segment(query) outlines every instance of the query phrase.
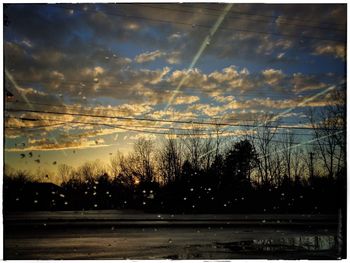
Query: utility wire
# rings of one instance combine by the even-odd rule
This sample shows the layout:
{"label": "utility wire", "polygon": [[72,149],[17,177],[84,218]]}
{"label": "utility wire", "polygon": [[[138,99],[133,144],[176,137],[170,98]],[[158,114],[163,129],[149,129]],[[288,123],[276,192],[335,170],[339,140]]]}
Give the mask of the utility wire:
{"label": "utility wire", "polygon": [[[283,37],[287,38],[308,39],[318,40],[323,41],[327,41],[344,43],[346,41],[341,39],[337,39],[323,38],[315,36],[310,36],[294,35],[277,33],[271,32],[251,30],[249,29],[233,28],[225,27],[221,26],[218,30],[227,31],[235,31],[240,32],[253,33],[267,35],[271,35]],[[208,25],[198,24],[194,24],[178,21],[173,21],[161,19],[142,17],[144,16],[128,15],[119,14],[103,11],[104,14],[112,16],[129,18],[133,19],[137,19],[151,21],[151,22],[171,24],[176,24],[193,27],[193,26],[201,28],[210,28],[212,27]],[[77,11],[84,12],[96,13],[99,11],[91,11],[89,10],[83,11],[79,9],[73,8],[69,8],[62,6],[52,6],[55,7],[64,9],[73,10],[72,9]]]}
{"label": "utility wire", "polygon": [[[57,104],[53,104],[37,102],[31,101],[30,103],[34,105],[41,106],[59,107],[71,109],[75,110],[77,109],[81,110],[82,108],[82,106],[75,105]],[[124,109],[107,109],[109,108],[101,109],[97,109],[93,107],[103,106],[101,105],[86,105],[90,108],[89,110],[97,111],[99,110],[113,112],[132,112],[132,110]],[[23,101],[18,101],[18,100],[16,101],[10,101],[6,103],[9,103],[22,104],[26,105],[27,103]]]}
{"label": "utility wire", "polygon": [[[312,22],[319,23],[319,21],[310,20],[298,18],[281,18],[280,16],[272,15],[261,14],[247,12],[237,11],[231,10],[231,13],[234,13],[242,15],[253,16],[270,18],[275,19],[279,19],[288,20],[305,22],[309,22],[314,23]],[[327,22],[325,23],[320,23],[323,24],[338,26],[346,26],[346,24],[335,23],[331,23]],[[202,9],[216,11],[222,12],[222,10],[213,8],[203,7],[201,6]],[[316,25],[318,24],[314,24],[312,25]],[[260,9],[259,12],[261,11]],[[310,23],[309,25],[311,25]]]}
{"label": "utility wire", "polygon": [[[67,105],[54,104],[42,103],[32,102],[31,100],[31,104],[40,106],[59,107],[66,109],[73,110],[82,110],[82,108],[81,106]],[[229,117],[225,119],[227,120],[234,121],[245,121],[252,122],[252,121],[256,122],[256,118],[252,119],[246,119]],[[101,109],[101,110],[105,111],[122,112],[130,112],[130,110],[125,110],[127,109],[121,110],[105,109]],[[284,121],[283,124],[302,124],[301,122],[289,121]],[[10,103],[26,104],[26,102],[22,101],[14,101]],[[92,109],[87,109],[90,110],[94,111],[96,110],[100,110],[100,109],[96,109],[90,108]],[[218,119],[216,118],[210,118],[216,120]],[[150,113],[145,113],[142,115],[148,114]],[[83,110],[86,111],[84,108]]]}
{"label": "utility wire", "polygon": [[[120,124],[116,124],[118,128],[121,127],[128,127],[139,128],[156,129],[160,129],[171,130],[176,129],[174,130],[189,131],[194,131],[191,129],[182,128],[174,127],[170,127],[154,126],[140,125]],[[33,122],[42,121],[63,121],[61,120],[56,119],[40,118],[28,118],[13,116],[5,116],[5,118],[8,118],[19,119],[23,121],[35,121]],[[59,124],[55,124],[53,125],[58,125],[62,124],[62,125],[71,123],[84,124],[89,124],[93,123],[94,124],[99,125],[100,122],[92,122],[74,121],[70,121],[68,122],[63,122]],[[42,125],[41,128],[44,128],[48,126],[53,126],[48,124],[49,125]],[[115,125],[112,123],[103,123],[106,125]],[[31,128],[34,126],[29,126],[27,127],[20,127],[23,128]],[[17,128],[15,127],[7,127],[10,128]]]}
{"label": "utility wire", "polygon": [[[117,125],[108,123],[80,121],[70,121],[62,124],[65,124],[63,125],[75,123],[78,124],[84,124],[102,126],[106,126],[111,128],[115,128],[125,130],[136,132],[155,134],[169,135],[184,136],[189,136],[193,135],[196,136],[205,136],[217,134],[216,132],[210,133],[212,134],[206,133],[197,133],[193,134],[189,133],[177,133],[163,132],[155,131],[143,130],[131,128],[127,128],[125,127],[130,127],[130,125]],[[235,131],[222,131],[218,134],[233,134],[237,135]],[[49,119],[44,119],[32,118],[31,120],[34,121],[47,120]],[[6,128],[14,129],[17,128],[24,128],[26,127],[11,127],[7,126]],[[180,128],[168,128],[168,130],[175,130],[173,129],[180,130],[178,129]],[[191,129],[180,129],[181,130],[194,131]],[[16,118],[21,119],[20,117],[15,117],[11,116],[12,118]],[[29,122],[30,118],[24,118]],[[31,128],[32,127],[28,127],[26,128]],[[57,120],[53,120],[51,121],[55,121]]]}
{"label": "utility wire", "polygon": [[[156,126],[138,125],[122,124],[118,124],[118,127],[126,127],[141,128],[154,129],[175,130],[179,130],[184,131],[193,132],[193,129],[186,128],[170,127]],[[35,121],[33,122],[42,121],[58,121],[56,122],[63,121],[59,119],[43,118],[30,118],[14,116],[5,116],[5,118],[10,118],[19,119],[23,121]],[[313,136],[313,134],[309,133],[295,133],[277,132],[276,130],[275,134],[284,135],[288,134],[292,134],[296,136]],[[90,124],[90,122],[88,123],[82,122],[80,121],[76,123],[83,124]],[[234,131],[226,130],[223,132],[230,132],[235,133],[238,131]],[[28,127],[20,127],[23,128],[32,128],[32,126]],[[247,131],[242,131],[243,133],[250,132],[249,130]],[[95,122],[96,126],[100,123]],[[64,122],[60,124],[64,124],[68,122]],[[251,135],[245,134],[247,135],[245,136],[253,136]],[[17,128],[15,127],[7,127],[10,128]],[[113,125],[112,123],[108,123],[108,124]],[[212,130],[205,130],[208,131],[214,131]],[[45,127],[44,124],[43,127]],[[59,124],[54,124],[57,125]]]}
{"label": "utility wire", "polygon": [[[6,111],[13,112],[27,112],[32,113],[55,114],[59,115],[78,116],[84,117],[101,118],[113,119],[126,120],[130,120],[143,121],[154,122],[175,123],[201,125],[225,126],[240,127],[251,127],[256,128],[261,126],[246,124],[222,123],[205,122],[197,121],[189,121],[173,120],[169,120],[149,118],[127,117],[119,116],[97,115],[92,114],[60,112],[52,111],[33,110],[25,109],[5,109]],[[313,130],[320,128],[305,127],[301,126],[278,126],[264,125],[264,128],[281,129],[290,129]],[[333,130],[339,130],[338,128]]]}
{"label": "utility wire", "polygon": [[[69,122],[62,122],[60,123],[50,124],[34,126],[15,126],[17,127],[13,126],[12,127],[10,126],[4,126],[5,129],[38,129],[50,127],[62,125],[69,124]],[[9,118],[8,116],[5,118]]]}
{"label": "utility wire", "polygon": [[[107,126],[107,127],[136,132],[155,134],[167,135],[186,136],[205,136],[217,134],[214,132],[210,134],[206,133],[197,133],[193,134],[189,133],[164,132],[143,130],[131,128],[125,128],[126,125],[115,125],[107,123],[101,123],[81,121],[68,121],[70,122],[65,122],[57,124],[49,125],[25,127],[15,127],[5,126],[6,129],[21,129],[26,128],[30,129],[58,125],[68,125],[73,123],[82,124],[86,124],[100,126]],[[255,136],[244,134],[238,134],[234,131],[222,131],[218,133],[221,135],[228,135],[232,134],[241,137],[246,137],[252,140],[258,140],[262,139]],[[57,120],[45,119],[29,118],[25,118],[10,116],[6,116],[6,118],[12,118],[23,119],[27,121],[40,121],[44,120],[59,121]],[[293,142],[288,144],[299,144],[303,143],[316,146],[320,144],[312,144],[304,141],[302,142]],[[269,142],[286,144],[286,141],[276,140],[273,139]],[[175,130],[172,128],[167,128],[170,130]],[[310,134],[303,134],[306,135],[312,135]],[[192,131],[189,128],[188,130]]]}
{"label": "utility wire", "polygon": [[[277,23],[277,19],[284,19],[280,17],[271,17],[275,20],[271,21],[272,20],[255,19],[243,17],[231,16],[229,16],[225,19],[230,20],[244,20],[258,22],[273,23],[277,25],[280,24],[288,25],[289,26],[302,27],[314,29],[324,30],[328,30],[344,32],[345,34],[345,29],[342,29],[330,27],[324,27],[315,25],[303,24],[296,24],[288,22],[278,21]],[[213,13],[197,12],[193,9],[190,10],[186,9],[175,9],[167,7],[164,7],[160,5],[156,6],[154,6],[147,4],[138,4],[138,6],[140,6],[148,8],[162,10],[166,10],[174,12],[188,13],[194,15],[198,14],[199,15],[206,15],[218,17],[219,13]],[[238,15],[246,15],[246,14],[231,10],[229,13],[234,13]],[[259,16],[256,13],[255,16]]]}

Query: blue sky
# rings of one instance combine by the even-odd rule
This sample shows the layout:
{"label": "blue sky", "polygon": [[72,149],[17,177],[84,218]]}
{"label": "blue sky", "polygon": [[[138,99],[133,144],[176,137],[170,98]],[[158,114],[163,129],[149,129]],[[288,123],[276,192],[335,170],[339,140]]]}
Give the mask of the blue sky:
{"label": "blue sky", "polygon": [[[339,86],[345,79],[346,5],[298,4],[233,4],[191,71],[187,70],[213,26],[223,12],[226,4],[136,4],[7,4],[3,10],[9,22],[4,28],[4,52],[6,89],[15,96],[6,102],[6,109],[49,111],[86,114],[171,120],[201,120],[210,121],[224,117],[242,121],[257,120],[265,113],[279,114],[289,108],[295,109],[281,119],[281,123],[307,126],[307,114],[310,107],[318,111],[332,101],[327,93],[300,107],[302,101],[333,86]],[[106,119],[86,116],[56,115],[46,113],[10,111],[5,111],[5,125],[10,128],[5,130],[5,163],[18,168],[31,170],[42,169],[55,173],[58,164],[66,163],[75,167],[87,160],[107,160],[118,152],[129,152],[136,139],[144,136],[158,142],[165,136],[143,132],[144,130],[171,132],[164,123]],[[140,130],[138,132],[87,123],[105,123]],[[28,158],[29,151],[40,156],[40,163]],[[189,127],[178,123],[175,127],[184,129]],[[31,122],[22,118],[38,119]],[[33,125],[45,127],[30,129]],[[173,91],[181,85],[175,96]]]}

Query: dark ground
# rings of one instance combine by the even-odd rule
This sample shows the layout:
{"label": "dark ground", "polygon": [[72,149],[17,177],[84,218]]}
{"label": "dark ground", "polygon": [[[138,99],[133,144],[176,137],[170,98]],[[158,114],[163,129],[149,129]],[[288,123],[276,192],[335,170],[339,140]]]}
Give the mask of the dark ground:
{"label": "dark ground", "polygon": [[136,211],[99,211],[33,212],[8,213],[4,215],[4,259],[11,259],[334,259],[339,258],[339,249],[342,243],[339,234],[337,215],[270,215],[229,215],[225,214],[215,215],[208,214],[186,215],[158,214],[146,214]]}

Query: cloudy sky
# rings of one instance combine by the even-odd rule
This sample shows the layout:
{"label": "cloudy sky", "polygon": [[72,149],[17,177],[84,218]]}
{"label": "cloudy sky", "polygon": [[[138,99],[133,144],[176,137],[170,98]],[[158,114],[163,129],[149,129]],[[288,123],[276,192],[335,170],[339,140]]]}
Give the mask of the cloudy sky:
{"label": "cloudy sky", "polygon": [[[58,165],[64,163],[76,166],[87,160],[107,160],[118,151],[127,152],[139,137],[146,136],[158,142],[168,133],[185,134],[192,122],[221,122],[235,124],[252,124],[264,113],[282,114],[280,118],[281,126],[309,126],[307,113],[310,108],[319,109],[329,103],[329,90],[342,84],[345,76],[346,5],[246,4],[154,4],[9,4],[4,7],[4,73],[6,94],[5,125],[5,162],[16,168],[35,170],[39,167],[55,172]],[[229,126],[224,129],[230,135],[241,132],[241,126]],[[203,133],[210,133],[213,127],[209,125],[203,125]],[[177,122],[163,122],[173,119]]]}

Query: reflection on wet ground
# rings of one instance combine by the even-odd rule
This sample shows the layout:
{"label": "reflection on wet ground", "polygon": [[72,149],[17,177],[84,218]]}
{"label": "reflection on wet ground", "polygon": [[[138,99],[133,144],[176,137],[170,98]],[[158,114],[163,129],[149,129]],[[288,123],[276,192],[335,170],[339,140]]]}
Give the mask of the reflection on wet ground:
{"label": "reflection on wet ground", "polygon": [[253,257],[259,256],[257,257],[278,258],[292,259],[305,258],[333,258],[336,254],[336,238],[333,236],[301,236],[297,237],[288,237],[271,239],[255,240],[243,241],[224,243],[218,243],[218,245],[227,248],[236,253],[244,253]]}
{"label": "reflection on wet ground", "polygon": [[51,228],[52,221],[38,221],[35,225],[31,224],[12,227],[4,226],[4,253],[5,259],[334,259],[338,258],[338,245],[337,228],[335,224],[314,225],[305,222],[303,226],[299,225],[291,227],[281,226],[280,224],[259,226],[253,224],[243,225],[210,224],[210,220],[206,220],[206,224],[197,225],[178,225],[150,223],[144,224],[135,223],[127,225],[117,223],[101,225],[96,221],[92,224],[80,226],[59,224]]}

